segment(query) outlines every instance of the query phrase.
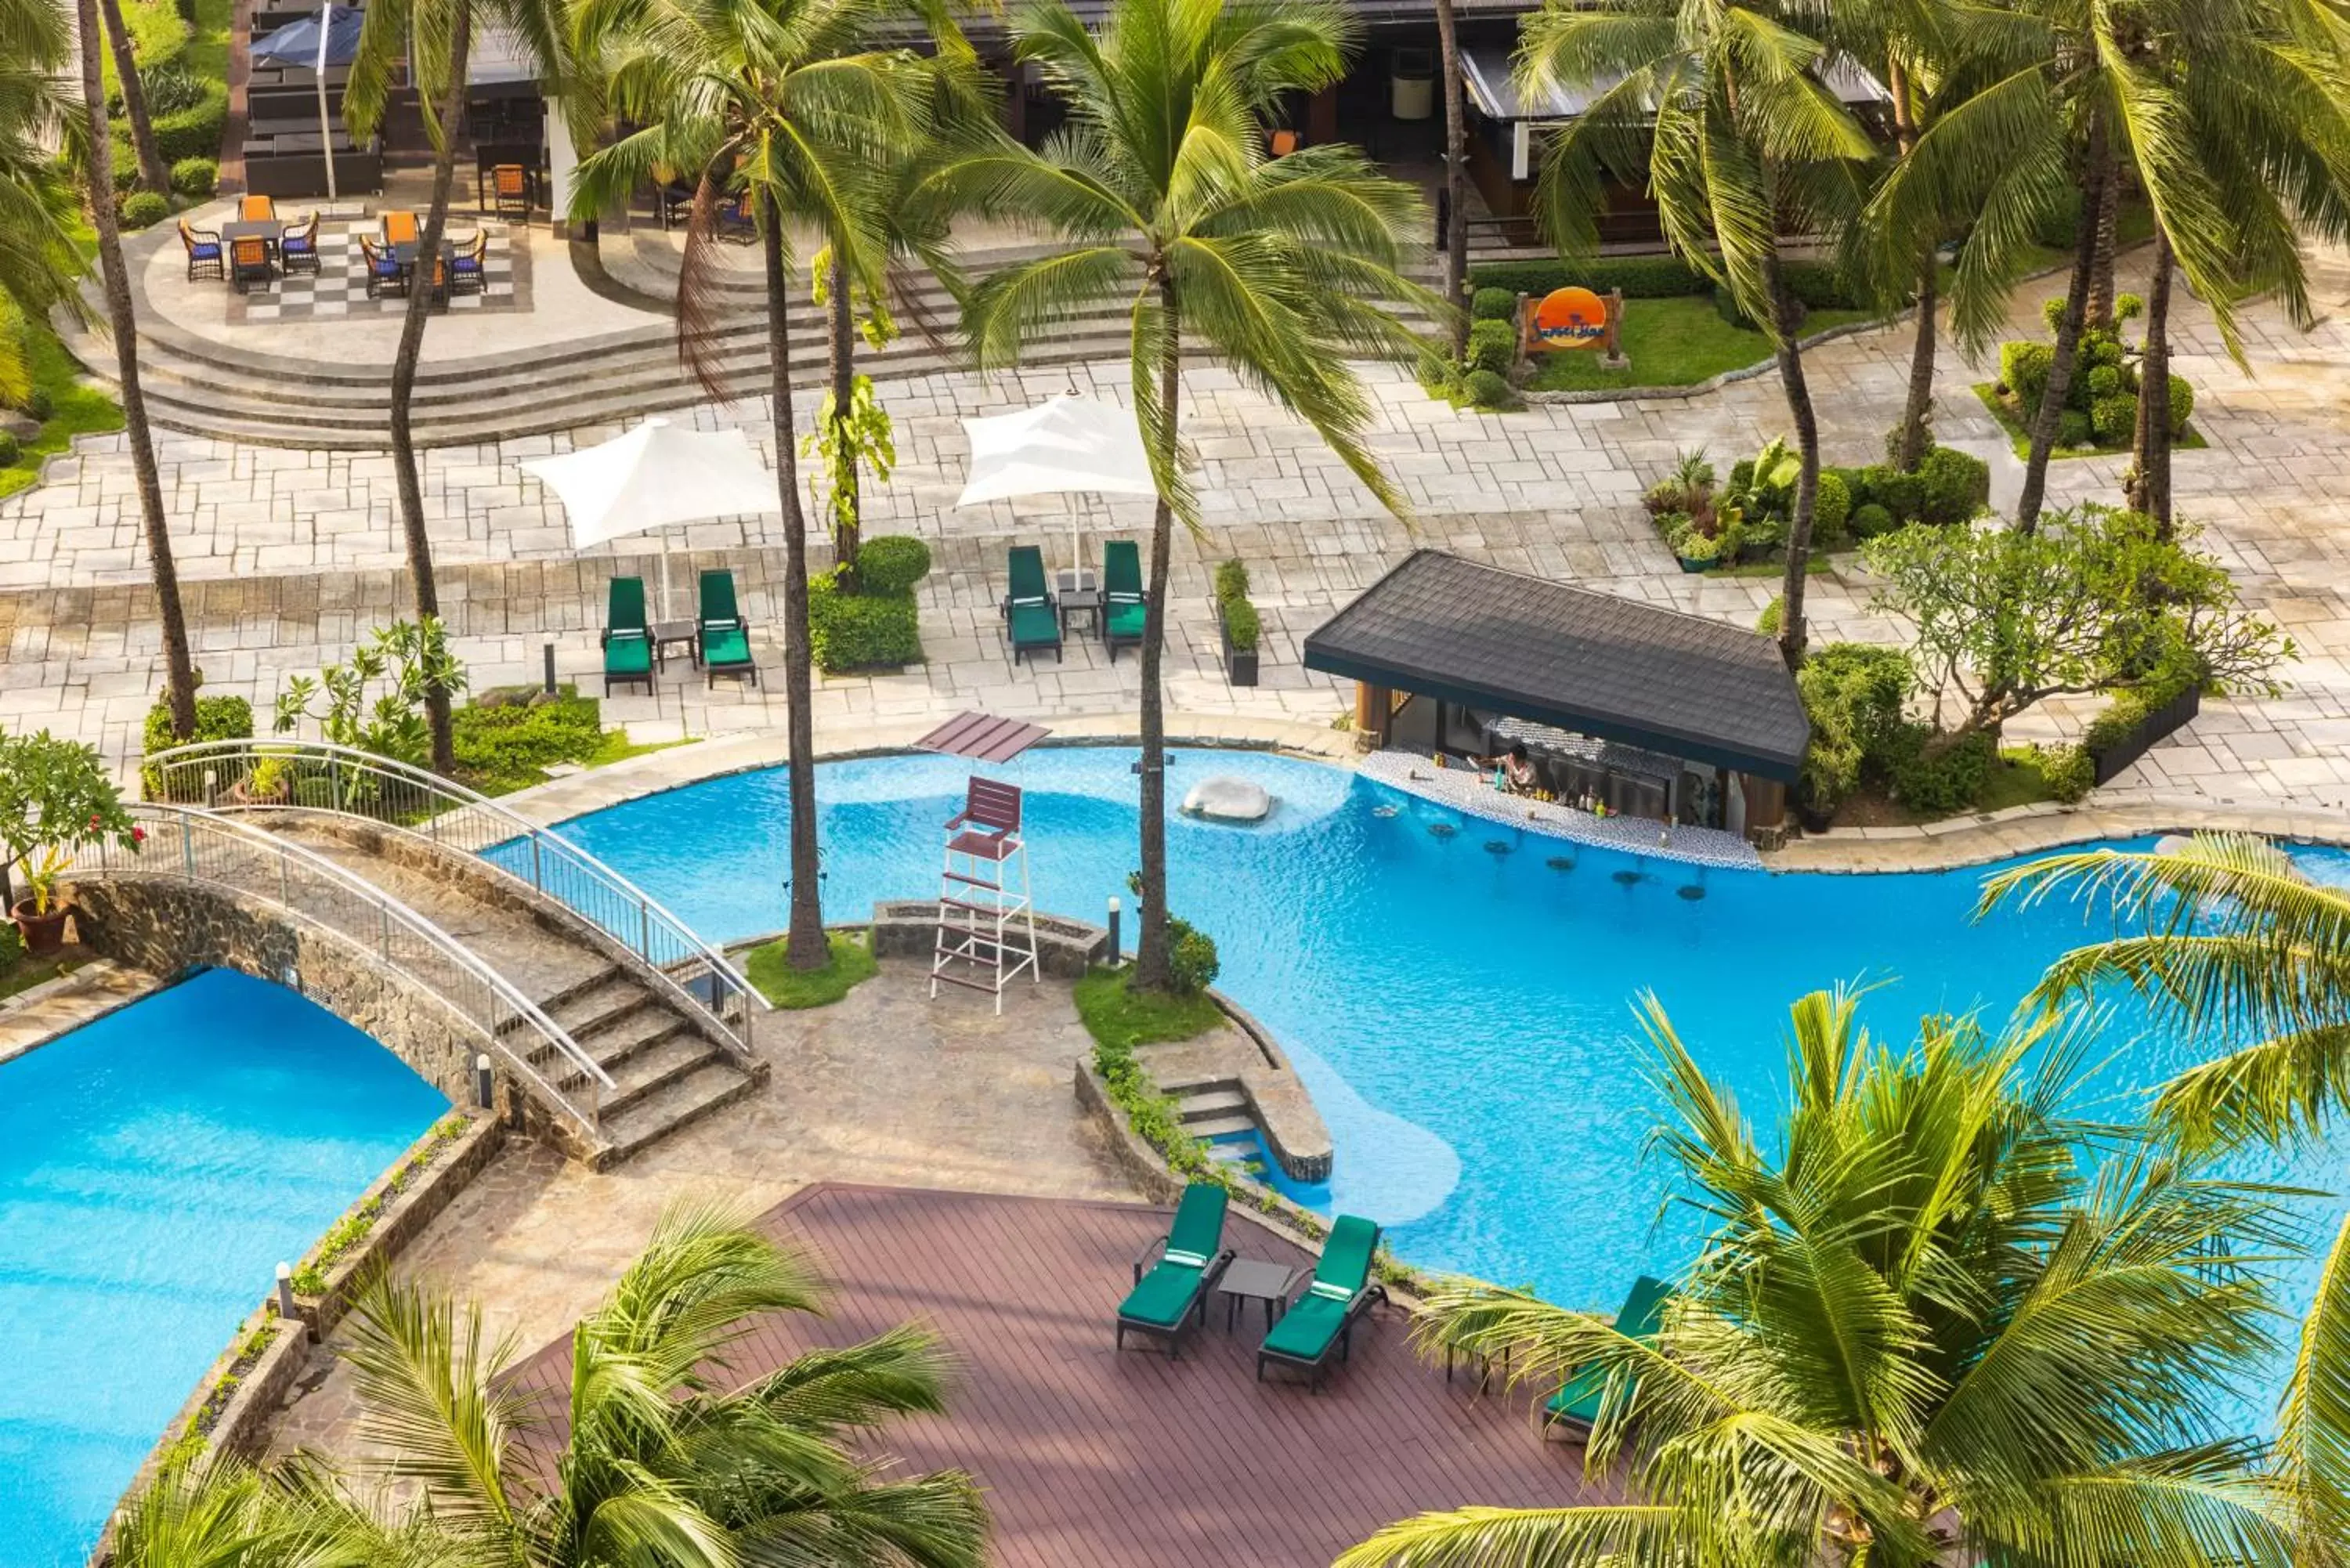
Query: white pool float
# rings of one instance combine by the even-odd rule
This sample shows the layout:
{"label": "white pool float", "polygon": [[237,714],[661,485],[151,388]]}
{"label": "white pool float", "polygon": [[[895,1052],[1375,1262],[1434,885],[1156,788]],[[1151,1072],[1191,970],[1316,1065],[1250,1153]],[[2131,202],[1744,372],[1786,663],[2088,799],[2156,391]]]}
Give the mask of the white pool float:
{"label": "white pool float", "polygon": [[1216,821],[1253,823],[1263,820],[1272,810],[1273,800],[1267,791],[1254,782],[1228,775],[1208,777],[1192,785],[1184,797],[1181,809],[1187,815]]}

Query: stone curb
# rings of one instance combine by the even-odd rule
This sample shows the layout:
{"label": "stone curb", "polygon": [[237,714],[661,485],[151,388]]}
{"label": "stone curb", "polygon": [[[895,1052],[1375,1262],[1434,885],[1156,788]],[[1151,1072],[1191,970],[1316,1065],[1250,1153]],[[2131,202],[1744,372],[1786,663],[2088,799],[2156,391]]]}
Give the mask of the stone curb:
{"label": "stone curb", "polygon": [[[380,1210],[365,1236],[328,1271],[324,1291],[317,1296],[296,1296],[296,1310],[313,1339],[323,1339],[349,1310],[352,1285],[370,1270],[386,1266],[484,1170],[505,1140],[506,1126],[499,1117],[459,1108],[451,1113],[467,1117],[469,1127],[439,1148],[421,1174]],[[429,1146],[434,1133],[430,1128],[370,1185],[340,1218],[347,1218],[383,1193],[411,1159]],[[316,1243],[296,1265],[297,1272],[317,1251]]]}

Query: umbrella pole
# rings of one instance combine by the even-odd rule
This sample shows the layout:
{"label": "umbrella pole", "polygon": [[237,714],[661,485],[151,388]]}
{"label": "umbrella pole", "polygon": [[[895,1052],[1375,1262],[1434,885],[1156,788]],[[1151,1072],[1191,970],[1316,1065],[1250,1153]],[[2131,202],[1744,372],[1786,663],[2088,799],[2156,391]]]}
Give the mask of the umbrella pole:
{"label": "umbrella pole", "polygon": [[660,612],[657,619],[665,620],[672,618],[671,612],[672,595],[671,576],[671,559],[668,541],[665,537],[661,542],[660,556]]}
{"label": "umbrella pole", "polygon": [[325,73],[328,67],[328,45],[333,16],[333,0],[326,0],[320,14],[320,33],[316,68],[316,84],[321,137],[321,149],[326,178],[328,201],[331,203],[338,201],[332,142],[332,132]]}

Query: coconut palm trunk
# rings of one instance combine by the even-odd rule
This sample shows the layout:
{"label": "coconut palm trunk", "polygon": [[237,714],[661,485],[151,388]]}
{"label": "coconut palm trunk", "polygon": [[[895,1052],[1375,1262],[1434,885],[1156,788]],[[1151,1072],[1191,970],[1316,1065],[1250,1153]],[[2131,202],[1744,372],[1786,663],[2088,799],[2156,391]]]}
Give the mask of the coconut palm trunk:
{"label": "coconut palm trunk", "polygon": [[1809,392],[1800,344],[1800,324],[1793,297],[1784,287],[1775,253],[1764,261],[1766,284],[1775,303],[1777,317],[1775,357],[1798,447],[1800,460],[1795,501],[1786,536],[1780,649],[1790,670],[1801,666],[1805,649],[1804,598],[1820,465],[1820,445],[1816,413]]}
{"label": "coconut palm trunk", "polygon": [[[806,528],[799,493],[794,407],[789,362],[789,276],[783,248],[784,214],[771,196],[763,202],[761,235],[767,293],[771,416],[785,542],[784,581],[785,676],[788,708],[789,912],[786,951],[789,963],[795,969],[822,969],[830,960],[822,915],[811,702],[812,691]],[[846,268],[836,268],[836,286],[845,281]]]}
{"label": "coconut palm trunk", "polygon": [[[856,375],[855,355],[858,334],[846,258],[848,243],[837,236],[833,247],[831,289],[828,300],[829,373],[836,451],[845,453],[853,452],[850,431]],[[861,502],[860,464],[853,460],[837,462],[831,477],[836,488],[833,530],[837,582],[852,592],[858,588],[857,558],[861,538]]]}
{"label": "coconut palm trunk", "polygon": [[1468,248],[1465,165],[1467,152],[1462,68],[1458,41],[1455,0],[1436,0],[1445,119],[1444,189],[1446,219],[1444,296],[1457,313],[1448,324],[1451,341],[1451,358],[1456,364],[1465,364],[1468,353],[1471,295],[1467,268]]}
{"label": "coconut palm trunk", "polygon": [[[471,6],[462,3],[455,7],[451,21],[448,83],[441,105],[432,192],[410,285],[391,378],[390,433],[405,545],[419,622],[441,616],[412,428],[412,401],[434,279],[441,278],[441,244],[445,232],[453,181],[459,122],[463,113],[470,52]],[[433,768],[446,774],[455,767],[450,694],[440,683],[428,683],[424,695]]]}
{"label": "coconut palm trunk", "polygon": [[[1922,246],[1916,292],[1917,318],[1908,391],[1891,456],[1894,466],[1905,472],[1916,470],[1930,441],[1933,378],[1937,356],[1938,259],[1934,244],[1930,240]],[[1897,144],[1901,156],[1908,157],[1917,145],[1917,124],[1908,74],[1898,57],[1888,64],[1888,79],[1894,100]]]}
{"label": "coconut palm trunk", "polygon": [[106,35],[114,62],[133,149],[140,167],[141,182],[149,190],[166,194],[170,189],[169,171],[161,157],[133,49],[119,0],[99,0]]}
{"label": "coconut palm trunk", "polygon": [[2172,535],[2171,470],[2172,434],[2169,417],[2169,361],[2167,329],[2172,290],[2173,254],[2167,233],[2158,224],[2153,245],[2153,270],[2148,290],[2143,354],[2140,368],[2135,469],[2138,476],[2137,507],[2154,519],[2160,535],[2168,539]]}
{"label": "coconut palm trunk", "polygon": [[2102,113],[2094,110],[2087,155],[2088,185],[2076,231],[2075,255],[2064,310],[2058,324],[2048,379],[2031,427],[2031,442],[2024,480],[2017,505],[2016,528],[2028,534],[2035,529],[2044,498],[2047,472],[2060,418],[2069,392],[2086,314],[2094,268],[2098,215],[2106,189],[2114,178],[2113,159]]}
{"label": "coconut palm trunk", "polygon": [[[1163,489],[1154,507],[1149,580],[1146,586],[1146,627],[1141,650],[1139,719],[1141,747],[1141,780],[1139,806],[1141,904],[1136,967],[1129,989],[1170,989],[1172,978],[1168,896],[1165,811],[1165,712],[1161,674],[1174,511]],[[1160,470],[1176,473],[1180,460],[1180,329],[1178,295],[1163,258],[1155,261],[1164,329],[1159,373],[1163,431]]]}
{"label": "coconut palm trunk", "polygon": [[2095,203],[2095,220],[2089,285],[2085,306],[2085,320],[2091,326],[2108,327],[2114,322],[2116,294],[2115,270],[2118,242],[2118,211],[2122,182],[2116,177],[2107,178]]}
{"label": "coconut palm trunk", "polygon": [[144,406],[138,362],[137,327],[113,195],[111,144],[107,128],[100,62],[98,0],[76,0],[81,81],[88,137],[88,193],[117,364],[118,380],[160,621],[166,668],[166,695],[175,739],[186,740],[194,734],[196,684],[151,430]]}

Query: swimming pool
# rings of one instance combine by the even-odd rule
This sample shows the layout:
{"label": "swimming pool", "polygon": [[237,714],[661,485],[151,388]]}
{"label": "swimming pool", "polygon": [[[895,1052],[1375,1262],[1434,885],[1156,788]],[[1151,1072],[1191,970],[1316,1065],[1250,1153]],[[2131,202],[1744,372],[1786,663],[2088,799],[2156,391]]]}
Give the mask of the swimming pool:
{"label": "swimming pool", "polygon": [[[1238,828],[1170,818],[1171,905],[1220,943],[1223,988],[1277,1033],[1316,1099],[1336,1148],[1332,1182],[1308,1199],[1379,1219],[1402,1258],[1535,1289],[1565,1304],[1613,1307],[1638,1272],[1686,1260],[1692,1234],[1680,1218],[1658,1226],[1663,1173],[1641,1156],[1657,1112],[1629,1004],[1638,988],[1654,988],[1695,1055],[1766,1126],[1781,1099],[1786,1004],[1801,992],[1845,980],[1877,983],[1864,1011],[1876,1033],[1907,1043],[1921,1012],[1981,1005],[2002,1017],[2060,949],[2084,939],[2081,913],[2064,905],[1970,922],[1981,871],[1848,877],[1705,868],[1562,842],[1477,820],[1326,765],[1259,753],[1176,752],[1170,796],[1211,773],[1260,782],[1279,803],[1264,825]],[[638,881],[708,939],[733,940],[781,926],[788,805],[781,770],[719,778],[573,820],[562,831]],[[930,756],[827,763],[817,774],[828,919],[859,919],[876,898],[935,893],[941,824],[959,805],[970,764]],[[1039,748],[997,772],[1027,789],[1029,857],[1038,908],[1097,920],[1135,862],[1133,750]],[[2112,1110],[2193,1059],[2182,1043],[2118,1032],[2094,1092]],[[2350,856],[2309,851],[2312,874],[2350,881]]]}
{"label": "swimming pool", "polygon": [[78,1568],[138,1468],[244,1317],[270,1293],[276,1263],[294,1261],[448,1106],[447,1100],[374,1041],[290,991],[231,971],[206,971],[0,1065],[0,1558],[32,1568]]}

